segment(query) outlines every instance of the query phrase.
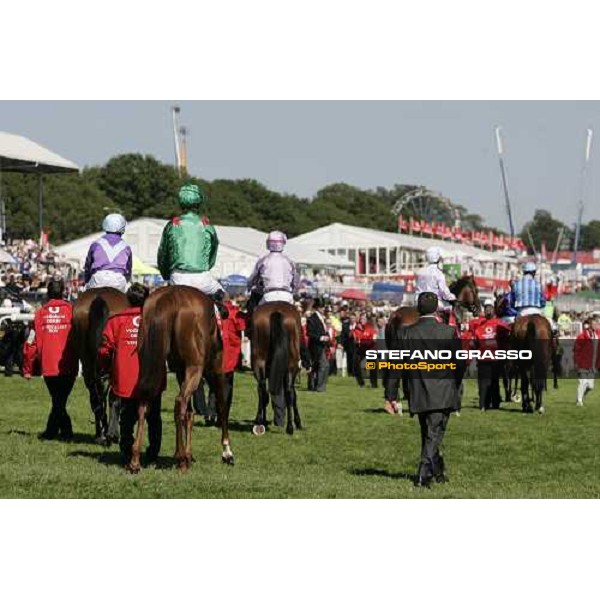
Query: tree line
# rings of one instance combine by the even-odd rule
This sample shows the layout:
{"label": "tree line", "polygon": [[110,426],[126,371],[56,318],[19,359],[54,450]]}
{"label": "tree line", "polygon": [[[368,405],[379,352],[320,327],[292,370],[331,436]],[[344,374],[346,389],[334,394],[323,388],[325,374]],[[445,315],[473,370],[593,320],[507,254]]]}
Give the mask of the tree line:
{"label": "tree line", "polygon": [[[111,158],[105,165],[86,168],[80,173],[44,177],[44,227],[49,233],[51,243],[60,244],[99,230],[102,219],[109,212],[120,211],[129,221],[141,217],[170,218],[177,213],[177,193],[182,180],[174,167],[160,162],[150,155],[126,154]],[[233,180],[220,179],[209,181],[187,175],[184,180],[200,184],[209,197],[206,211],[212,222],[218,225],[247,226],[266,231],[280,228],[292,237],[334,222],[388,231],[397,231],[397,216],[391,213],[395,205],[408,193],[418,189],[416,185],[397,184],[390,188],[379,187],[374,190],[366,190],[343,183],[335,183],[320,189],[312,199],[272,191],[260,182],[251,179]],[[0,183],[0,196],[5,202],[7,232],[10,239],[37,238],[39,225],[37,177],[16,173],[3,173]],[[463,229],[496,229],[486,226],[481,216],[468,212],[461,204],[440,200],[433,192],[429,198],[426,193],[416,202],[411,202],[402,207],[402,216],[408,220],[411,216],[452,226],[458,218]],[[539,252],[543,243],[549,251],[553,251],[562,228],[562,248],[572,244],[573,231],[544,210],[537,210],[531,222],[526,224],[521,233],[524,242]],[[582,227],[580,249],[588,249],[600,246],[600,221],[591,221]]]}

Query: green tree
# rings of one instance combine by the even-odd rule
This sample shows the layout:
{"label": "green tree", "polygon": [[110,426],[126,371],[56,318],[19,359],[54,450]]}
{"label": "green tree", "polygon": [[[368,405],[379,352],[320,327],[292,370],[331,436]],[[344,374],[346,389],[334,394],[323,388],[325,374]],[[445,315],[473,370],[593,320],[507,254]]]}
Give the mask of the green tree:
{"label": "green tree", "polygon": [[[61,174],[44,176],[43,182],[44,198],[43,210],[44,229],[49,232],[51,242],[57,244],[100,230],[102,220],[106,213],[118,208],[98,189],[93,179],[84,172],[83,174]],[[2,196],[6,204],[8,234],[12,238],[30,238],[37,239],[39,235],[38,176],[15,173],[5,173],[2,177]]]}
{"label": "green tree", "polygon": [[92,175],[96,178],[100,188],[121,210],[128,220],[144,216],[164,216],[176,207],[177,192],[181,181],[175,168],[169,165],[162,164],[150,155],[132,154],[124,154],[110,159],[107,164],[98,171],[93,171]]}
{"label": "green tree", "polygon": [[[561,229],[566,226],[562,222],[552,217],[549,211],[543,209],[539,209],[535,211],[533,219],[525,224],[520,235],[521,238],[528,247],[530,252],[540,251],[544,243],[547,249],[550,253],[555,248]],[[531,247],[530,235],[533,242],[536,248]]]}
{"label": "green tree", "polygon": [[592,220],[581,227],[581,238],[580,249],[587,250],[591,250],[595,248],[600,248],[600,220]]}

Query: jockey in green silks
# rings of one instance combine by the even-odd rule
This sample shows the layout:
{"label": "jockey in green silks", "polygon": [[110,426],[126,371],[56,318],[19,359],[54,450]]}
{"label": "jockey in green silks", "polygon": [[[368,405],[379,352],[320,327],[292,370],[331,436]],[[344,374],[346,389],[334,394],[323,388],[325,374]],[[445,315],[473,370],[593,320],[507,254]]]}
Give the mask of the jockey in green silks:
{"label": "jockey in green silks", "polygon": [[179,204],[182,210],[181,216],[172,218],[164,228],[158,252],[158,266],[163,278],[172,285],[186,285],[196,288],[209,296],[215,303],[222,318],[227,318],[228,312],[223,304],[224,289],[209,271],[215,265],[219,243],[216,231],[206,216],[200,214],[202,206],[206,201],[206,196],[199,186],[191,183],[181,187],[179,193]]}

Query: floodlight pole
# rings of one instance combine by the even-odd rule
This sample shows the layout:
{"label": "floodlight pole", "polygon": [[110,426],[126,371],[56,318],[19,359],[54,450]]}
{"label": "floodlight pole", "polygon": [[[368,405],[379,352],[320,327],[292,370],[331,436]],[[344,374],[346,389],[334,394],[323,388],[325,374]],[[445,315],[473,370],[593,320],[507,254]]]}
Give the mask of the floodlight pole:
{"label": "floodlight pole", "polygon": [[592,139],[593,132],[592,129],[588,128],[584,163],[582,169],[580,179],[579,202],[578,208],[573,257],[573,263],[577,265],[577,256],[579,247],[581,230],[581,226],[584,204],[585,180],[590,156]]}
{"label": "floodlight pole", "polygon": [[496,141],[500,167],[505,200],[505,205],[508,218],[511,240],[514,240],[515,234],[512,213],[508,189],[503,154],[504,154],[501,136],[500,133],[501,129],[498,125],[495,129]]}
{"label": "floodlight pole", "polygon": [[178,116],[180,112],[180,106],[172,106],[172,115],[173,129],[175,150],[176,164],[177,170],[179,175],[181,176],[181,150],[179,136],[179,127]]}

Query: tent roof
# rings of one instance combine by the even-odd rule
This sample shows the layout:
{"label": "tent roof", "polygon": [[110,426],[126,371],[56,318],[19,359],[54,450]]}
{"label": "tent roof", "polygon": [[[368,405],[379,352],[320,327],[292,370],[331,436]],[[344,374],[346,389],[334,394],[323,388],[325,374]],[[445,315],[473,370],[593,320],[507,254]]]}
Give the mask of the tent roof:
{"label": "tent roof", "polygon": [[33,172],[42,173],[52,173],[78,171],[79,167],[74,163],[38,144],[22,136],[4,132],[0,132],[0,170],[5,171]]}
{"label": "tent roof", "polygon": [[[220,245],[217,262],[223,250],[228,249],[249,257],[253,260],[267,253],[265,242],[267,234],[253,228],[215,225]],[[135,246],[141,242],[141,238],[145,238],[149,245],[148,251],[145,256],[141,251],[141,259],[154,266],[161,232],[168,221],[144,217],[128,223],[124,239],[134,247],[134,256],[136,252]],[[352,267],[353,263],[340,256],[334,256],[326,252],[322,252],[308,245],[291,240],[286,244],[285,253],[296,263],[313,267]],[[84,260],[91,242],[101,236],[103,232],[98,232],[56,247],[56,251],[70,259]]]}
{"label": "tent roof", "polygon": [[498,252],[491,252],[464,244],[435,239],[425,238],[392,232],[388,232],[337,223],[333,223],[298,236],[290,240],[304,243],[314,248],[322,249],[352,247],[400,247],[423,252],[432,245],[438,246],[441,250],[443,258],[449,258],[461,260],[468,257],[479,261],[498,262],[517,262],[513,259]]}
{"label": "tent roof", "polygon": [[0,264],[14,264],[17,262],[9,253],[4,250],[0,248]]}

